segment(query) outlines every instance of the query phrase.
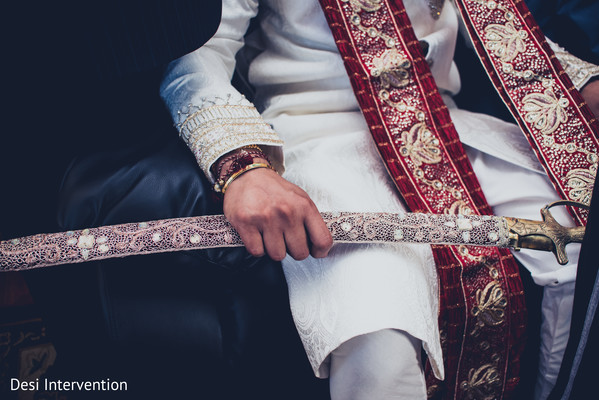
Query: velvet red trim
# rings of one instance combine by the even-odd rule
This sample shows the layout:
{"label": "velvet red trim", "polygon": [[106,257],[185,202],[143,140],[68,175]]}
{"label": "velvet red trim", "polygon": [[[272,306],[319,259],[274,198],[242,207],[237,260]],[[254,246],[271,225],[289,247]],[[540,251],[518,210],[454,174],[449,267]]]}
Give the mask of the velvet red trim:
{"label": "velvet red trim", "polygon": [[[444,335],[443,343],[446,378],[443,384],[434,379],[429,369],[428,378],[429,392],[437,398],[463,397],[467,388],[463,387],[477,368],[483,368],[493,363],[486,363],[489,354],[498,359],[492,362],[498,366],[499,388],[489,388],[502,397],[508,397],[518,382],[519,356],[521,351],[526,315],[524,305],[522,285],[516,264],[508,251],[495,251],[486,265],[473,263],[457,256],[457,248],[434,246],[433,250],[439,273],[440,283],[440,327]],[[434,194],[418,187],[410,173],[399,160],[399,156],[380,109],[376,93],[353,45],[349,24],[342,13],[342,4],[333,0],[321,0],[324,11],[343,59],[355,93],[365,118],[389,172],[410,210],[420,212],[432,212],[436,210]],[[456,171],[479,213],[487,214],[491,212],[478,183],[431,74],[404,8],[401,0],[391,0],[382,4],[392,7],[395,23],[411,57],[412,65],[421,93],[425,93],[421,100],[426,106],[420,108],[427,111],[447,152],[449,165]],[[477,345],[485,341],[474,335],[475,319],[471,312],[476,303],[476,297],[489,283],[488,268],[496,268],[500,273],[499,283],[506,296],[505,322],[496,327],[486,328],[484,335],[490,339],[486,343],[492,352],[481,352]]]}
{"label": "velvet red trim", "polygon": [[[528,35],[533,37],[535,46],[549,63],[553,70],[543,71],[545,75],[549,75],[563,87],[563,92],[568,94],[576,106],[572,107],[576,118],[582,121],[583,131],[579,133],[588,137],[593,143],[595,149],[599,148],[599,123],[592,112],[576,89],[546,40],[544,35],[523,0],[506,0],[501,3],[507,3],[512,6],[518,15],[523,21]],[[569,199],[564,183],[564,175],[568,172],[554,168],[546,161],[549,155],[545,154],[533,138],[530,129],[523,119],[516,104],[517,100],[510,97],[502,83],[501,79],[498,75],[481,39],[482,32],[478,32],[469,15],[469,8],[474,4],[468,4],[463,0],[456,0],[455,3],[464,20],[467,29],[476,51],[488,75],[501,98],[526,136],[532,148],[555,188],[562,199]],[[568,208],[571,214],[579,225],[585,225],[588,213],[586,210]]]}

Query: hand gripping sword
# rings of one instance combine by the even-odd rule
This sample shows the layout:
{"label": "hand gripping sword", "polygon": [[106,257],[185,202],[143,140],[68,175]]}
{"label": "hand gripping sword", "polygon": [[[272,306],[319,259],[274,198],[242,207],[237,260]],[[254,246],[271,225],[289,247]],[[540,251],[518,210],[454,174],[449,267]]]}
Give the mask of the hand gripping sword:
{"label": "hand gripping sword", "polygon": [[[495,216],[408,213],[404,214],[378,213],[324,212],[322,216],[336,243],[424,243],[440,245],[460,245],[510,247],[515,249],[526,248],[553,252],[561,265],[568,263],[565,247],[568,243],[583,241],[585,227],[568,228],[559,224],[550,212],[550,208],[559,205],[579,206],[588,209],[585,205],[569,201],[557,201],[541,209],[542,221]],[[36,268],[136,255],[188,250],[197,250],[221,247],[236,247],[243,246],[242,240],[223,215],[167,219],[137,223],[130,223],[57,233],[39,234],[0,242],[0,272],[29,270]]]}

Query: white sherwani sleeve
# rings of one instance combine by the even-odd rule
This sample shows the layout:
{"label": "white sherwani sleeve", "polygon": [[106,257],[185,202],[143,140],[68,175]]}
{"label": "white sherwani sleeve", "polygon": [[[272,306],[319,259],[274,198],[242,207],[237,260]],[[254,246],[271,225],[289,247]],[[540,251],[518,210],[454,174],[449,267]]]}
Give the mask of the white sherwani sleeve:
{"label": "white sherwani sleeve", "polygon": [[210,170],[213,163],[225,154],[239,147],[254,144],[262,145],[264,151],[268,154],[275,169],[282,172],[282,142],[269,124],[264,121],[254,106],[232,86],[231,81],[235,67],[235,56],[244,43],[243,38],[247,30],[251,19],[257,14],[258,4],[257,0],[240,0],[224,6],[220,25],[214,36],[202,47],[170,63],[161,86],[161,95],[171,113],[182,138],[190,148],[197,160],[199,165],[210,181],[215,182]]}
{"label": "white sherwani sleeve", "polygon": [[573,83],[576,89],[580,90],[588,83],[590,79],[599,75],[599,66],[593,64],[580,59],[568,52],[568,51],[546,37],[548,43],[555,54],[558,60]]}

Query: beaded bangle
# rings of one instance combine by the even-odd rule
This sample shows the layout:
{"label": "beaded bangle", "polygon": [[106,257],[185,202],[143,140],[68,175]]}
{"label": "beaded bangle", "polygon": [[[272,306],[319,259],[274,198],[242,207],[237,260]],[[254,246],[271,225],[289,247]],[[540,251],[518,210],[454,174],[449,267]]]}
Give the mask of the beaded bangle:
{"label": "beaded bangle", "polygon": [[[241,148],[229,155],[222,158],[216,166],[215,176],[218,176],[213,188],[215,192],[224,194],[225,189],[232,181],[243,173],[250,169],[266,167],[274,170],[270,165],[270,161],[259,146],[255,145],[250,145]],[[223,173],[223,167],[228,164],[226,169]]]}
{"label": "beaded bangle", "polygon": [[248,165],[241,169],[233,173],[221,187],[218,182],[215,185],[214,190],[223,194],[224,195],[227,189],[232,182],[240,176],[246,172],[255,169],[262,168],[266,168],[274,170],[270,164],[264,163],[255,163]]}
{"label": "beaded bangle", "polygon": [[[220,159],[217,164],[215,170],[215,176],[221,179],[244,166],[254,162],[255,159],[265,160],[270,163],[268,156],[264,153],[260,147],[256,145],[251,145],[243,147]],[[227,171],[223,173],[223,167],[230,162]]]}

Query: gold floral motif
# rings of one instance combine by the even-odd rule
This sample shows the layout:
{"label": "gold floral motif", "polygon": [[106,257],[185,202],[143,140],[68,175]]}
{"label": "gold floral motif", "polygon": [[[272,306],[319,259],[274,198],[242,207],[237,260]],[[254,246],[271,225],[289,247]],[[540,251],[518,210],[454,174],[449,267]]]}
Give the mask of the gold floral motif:
{"label": "gold floral motif", "polygon": [[533,93],[526,95],[523,99],[523,109],[526,113],[525,117],[526,121],[533,124],[536,129],[540,130],[542,134],[546,135],[551,134],[556,131],[561,124],[567,122],[568,118],[565,108],[569,105],[567,98],[561,98],[559,100],[551,88],[547,88],[543,93]]}
{"label": "gold floral motif", "polygon": [[495,281],[491,281],[483,290],[479,289],[476,292],[476,299],[477,305],[474,306],[471,312],[473,316],[478,317],[478,322],[488,326],[496,326],[504,322],[505,314],[505,308],[507,303],[502,289],[499,283]]}
{"label": "gold floral motif", "polygon": [[[458,246],[458,254],[463,257],[467,258],[469,260],[480,264],[484,264],[486,262],[486,258],[484,255],[480,254],[479,255],[471,254],[470,249],[471,251],[472,247],[463,245],[459,245],[461,246]],[[475,328],[474,332],[479,331],[477,330],[481,327],[475,326]]]}
{"label": "gold floral motif", "polygon": [[341,0],[345,2],[349,2],[354,10],[362,10],[368,12],[373,12],[378,10],[381,8],[382,4],[381,5],[382,0]]}
{"label": "gold floral motif", "polygon": [[471,400],[491,400],[496,398],[496,390],[501,388],[501,377],[496,367],[492,364],[485,364],[477,369],[473,368],[469,371],[468,378],[467,380],[462,382],[460,386],[464,393],[464,399]]}
{"label": "gold floral motif", "polygon": [[396,48],[386,50],[382,55],[381,55],[373,59],[373,68],[371,71],[371,75],[380,79],[381,86],[386,89],[392,86],[394,87],[401,88],[407,86],[410,80],[410,75],[408,69],[410,68],[411,64],[409,60],[402,58]]}
{"label": "gold floral motif", "polygon": [[468,215],[472,214],[472,210],[470,206],[466,202],[462,200],[458,200],[453,203],[452,204],[449,208],[445,208],[444,212],[445,214],[456,215]]}
{"label": "gold floral motif", "polygon": [[439,163],[442,159],[442,155],[439,146],[439,141],[427,127],[425,123],[417,123],[408,131],[402,133],[401,139],[404,144],[400,149],[400,154],[406,157],[410,157],[411,161],[418,167],[425,163],[430,164]]}
{"label": "gold floral motif", "polygon": [[526,49],[526,45],[523,39],[527,38],[527,32],[523,30],[517,30],[511,22],[508,22],[504,25],[498,24],[490,24],[485,27],[486,38],[488,39],[487,48],[503,61],[510,62],[516,58],[518,54],[524,52]]}
{"label": "gold floral motif", "polygon": [[596,170],[590,169],[573,169],[568,172],[566,176],[567,182],[567,186],[571,189],[569,193],[570,199],[588,205],[590,205],[591,198],[594,186]]}

